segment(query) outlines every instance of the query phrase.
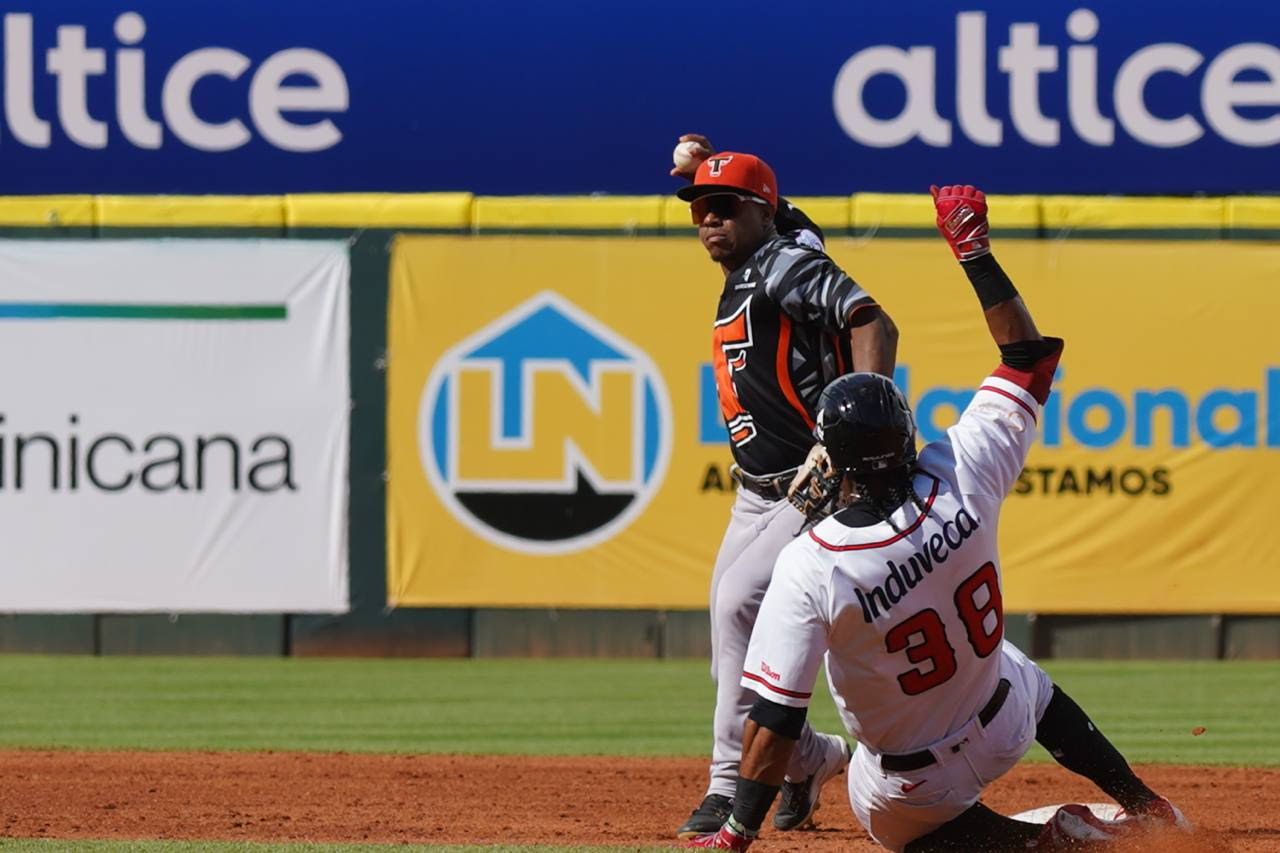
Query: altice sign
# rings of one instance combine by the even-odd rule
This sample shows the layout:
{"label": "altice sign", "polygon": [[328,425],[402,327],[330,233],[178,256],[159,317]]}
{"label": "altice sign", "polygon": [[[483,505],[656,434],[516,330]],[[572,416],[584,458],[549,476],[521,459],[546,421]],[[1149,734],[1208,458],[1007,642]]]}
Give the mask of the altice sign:
{"label": "altice sign", "polygon": [[[1253,41],[1235,44],[1210,55],[1180,42],[1156,42],[1139,48],[1123,58],[1111,80],[1100,75],[1099,49],[1093,42],[1105,22],[1088,7],[1072,10],[1064,24],[1071,43],[1064,49],[1042,41],[1039,23],[1011,22],[1006,33],[990,32],[984,11],[964,11],[955,16],[955,69],[939,67],[936,45],[875,45],[858,51],[845,62],[834,79],[833,102],[835,115],[845,134],[863,145],[888,149],[917,139],[932,147],[948,147],[961,138],[983,147],[998,147],[1016,139],[1045,148],[1059,147],[1068,132],[1092,147],[1111,147],[1122,134],[1144,145],[1159,148],[1184,148],[1210,133],[1238,147],[1264,147],[1280,144],[1280,50],[1275,44]],[[870,81],[882,75],[897,79],[907,94],[897,114],[886,116],[869,110],[863,96]],[[1198,112],[1186,106],[1176,115],[1152,108],[1147,94],[1154,81],[1163,86],[1171,76],[1186,105],[1198,103]],[[987,80],[989,55],[994,49],[998,73],[1007,79],[1008,116],[993,115],[988,106],[987,93],[1002,82]],[[1041,91],[1051,85],[1065,86],[1065,116],[1044,113]],[[955,87],[955,115],[945,116],[939,112],[937,93],[943,87]],[[1103,114],[1099,94],[1109,87],[1113,115]],[[1160,16],[1153,16],[1152,33],[1156,32]]]}
{"label": "altice sign", "polygon": [[[0,145],[16,143],[34,149],[50,149],[55,121],[70,142],[83,149],[104,149],[114,133],[139,149],[160,149],[168,139],[204,152],[224,152],[242,148],[257,136],[277,149],[292,152],[317,152],[336,146],[344,135],[332,117],[346,112],[349,104],[348,82],[341,66],[324,52],[304,47],[290,47],[274,52],[255,65],[248,56],[232,48],[216,46],[194,47],[166,68],[149,68],[143,41],[147,34],[147,21],[138,12],[126,11],[114,18],[114,44],[93,43],[83,24],[59,24],[53,44],[36,44],[33,14],[14,11],[3,16],[4,119],[8,140],[0,133]],[[193,103],[193,90],[209,77],[226,81],[249,80],[247,101],[236,116],[202,116]],[[115,106],[112,115],[92,114],[88,89],[110,74]],[[56,91],[56,110],[35,103],[39,76],[53,77]],[[163,77],[159,104],[146,102],[148,74]]]}

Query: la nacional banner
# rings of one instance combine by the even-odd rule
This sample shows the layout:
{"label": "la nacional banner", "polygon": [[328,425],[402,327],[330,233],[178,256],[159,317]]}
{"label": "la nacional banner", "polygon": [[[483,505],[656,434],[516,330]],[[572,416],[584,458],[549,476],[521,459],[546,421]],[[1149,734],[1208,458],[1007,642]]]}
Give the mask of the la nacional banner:
{"label": "la nacional banner", "polygon": [[[731,506],[730,458],[716,400],[709,346],[721,275],[693,238],[400,237],[393,248],[388,389],[388,601],[398,606],[706,607],[711,566]],[[1271,531],[1271,511],[1280,501],[1280,361],[1269,326],[1276,313],[1280,250],[1265,243],[1004,240],[996,249],[1045,333],[1065,337],[1066,350],[1036,444],[1000,518],[1006,605],[1012,611],[1051,613],[1280,612],[1280,546]],[[886,306],[902,330],[897,378],[916,410],[921,443],[941,437],[999,358],[970,287],[941,242],[836,239],[830,253]]]}

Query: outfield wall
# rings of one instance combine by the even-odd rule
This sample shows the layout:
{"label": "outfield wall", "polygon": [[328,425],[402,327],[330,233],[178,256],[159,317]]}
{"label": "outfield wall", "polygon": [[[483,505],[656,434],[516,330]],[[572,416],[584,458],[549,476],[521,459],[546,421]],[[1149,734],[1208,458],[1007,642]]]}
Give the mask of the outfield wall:
{"label": "outfield wall", "polygon": [[[387,513],[388,433],[395,442],[396,423],[388,423],[388,358],[396,353],[388,334],[389,284],[397,234],[437,234],[462,252],[481,243],[502,254],[530,242],[501,235],[553,234],[586,237],[591,252],[623,251],[638,266],[670,256],[688,259],[690,282],[710,272],[691,241],[686,209],[662,197],[504,198],[451,194],[438,196],[128,197],[27,197],[0,201],[0,224],[6,236],[37,239],[177,236],[347,238],[350,255],[349,603],[348,614],[231,616],[196,613],[25,614],[0,617],[0,649],[112,653],[189,652],[336,654],[546,655],[697,656],[706,653],[705,615],[697,610],[695,577],[681,601],[604,598],[586,601],[452,597],[449,607],[387,609],[390,567],[393,604],[442,603],[403,596],[396,562],[387,561]],[[1195,293],[1201,262],[1222,276],[1225,257],[1232,286],[1245,286],[1260,299],[1242,320],[1240,345],[1206,360],[1175,347],[1162,355],[1186,382],[1206,385],[1187,392],[1193,405],[1217,384],[1247,394],[1251,385],[1222,366],[1266,357],[1276,253],[1269,242],[1280,236],[1280,201],[1260,198],[1166,199],[1007,197],[993,202],[1009,224],[996,237],[1053,238],[1007,243],[1006,255],[1048,277],[1067,275],[1082,256],[1144,252],[1173,271],[1152,308],[1166,312],[1189,299],[1197,317],[1214,306],[1248,304],[1216,297],[1229,285],[1217,282],[1207,297]],[[1256,525],[1246,559],[1203,550],[1193,574],[1169,583],[1144,565],[1128,574],[1131,591],[1117,601],[1098,599],[1107,616],[1089,612],[1089,595],[1055,608],[1062,595],[1025,596],[1013,606],[1009,635],[1042,656],[1280,657],[1280,618],[1275,618],[1275,561],[1266,550],[1265,527]],[[1265,377],[1252,402],[1206,416],[1216,435],[1236,438],[1219,448],[1199,433],[1180,446],[1177,418],[1159,428],[1166,451],[1188,458],[1193,479],[1217,453],[1242,471],[1212,468],[1175,528],[1150,517],[1155,495],[1109,495],[1122,512],[1099,511],[1085,525],[1128,514],[1127,524],[1149,521],[1172,535],[1206,536],[1191,528],[1197,509],[1213,503],[1213,489],[1242,476],[1261,478],[1250,493],[1259,512],[1276,502],[1256,498],[1277,481],[1266,472],[1274,457]],[[889,276],[896,266],[914,266],[936,253],[897,239],[932,236],[927,198],[860,195],[799,201],[828,231],[834,255],[858,275]],[[866,279],[904,327],[904,355],[912,353],[913,339],[943,342],[944,352],[911,354],[913,364],[974,358],[941,334],[952,320],[913,316],[921,300],[894,303],[894,293]],[[1081,313],[1068,336],[1086,361],[1089,313],[1067,298],[1043,314]],[[1107,335],[1097,343],[1120,361],[1150,354]],[[694,528],[712,548],[720,529],[712,506]],[[1113,426],[1084,411],[1079,417],[1083,436],[1096,439]],[[726,455],[700,428],[680,439],[717,457]],[[1111,572],[1105,551],[1076,553],[1088,571]],[[1145,272],[1130,256],[1122,278],[1098,283],[1113,288]],[[441,348],[466,335],[458,323],[441,323]],[[684,380],[691,407],[702,408],[695,372]],[[1149,303],[1135,293],[1125,311],[1138,317]],[[617,589],[651,588],[662,580],[650,578]],[[1097,545],[1105,541],[1079,532],[1068,539]],[[1053,511],[1043,520],[1022,522],[1023,528],[1053,524]],[[685,237],[633,243],[623,237]],[[931,322],[941,322],[938,335],[920,333]],[[555,240],[552,254],[568,251],[570,243]],[[1068,427],[1063,444],[1081,443]],[[503,309],[491,287],[493,314]],[[1240,597],[1214,596],[1232,587]],[[1150,388],[1163,387],[1157,370]],[[709,504],[727,498],[703,494]],[[1210,583],[1231,576],[1233,584]]]}

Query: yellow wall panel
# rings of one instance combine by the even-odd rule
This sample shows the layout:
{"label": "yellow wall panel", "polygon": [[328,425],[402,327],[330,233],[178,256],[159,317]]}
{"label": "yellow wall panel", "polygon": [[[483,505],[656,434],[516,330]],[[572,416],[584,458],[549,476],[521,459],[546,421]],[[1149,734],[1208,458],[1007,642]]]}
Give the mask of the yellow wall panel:
{"label": "yellow wall panel", "polygon": [[883,228],[933,228],[935,213],[932,201],[926,187],[921,194],[900,194],[856,193],[852,200],[852,223],[854,231],[863,232]]}
{"label": "yellow wall panel", "polygon": [[89,195],[50,195],[46,196],[0,196],[0,225],[23,227],[59,226],[64,227],[91,227],[94,223],[94,197]]}
{"label": "yellow wall panel", "polygon": [[1200,230],[1216,230],[1224,227],[1226,220],[1226,206],[1224,198],[1118,197],[1096,196],[1043,196],[1045,228],[1055,232],[1067,228],[1099,229]]}
{"label": "yellow wall panel", "polygon": [[480,196],[475,199],[472,224],[476,230],[605,230],[656,232],[662,226],[665,196],[603,196]]}
{"label": "yellow wall panel", "polygon": [[848,196],[827,196],[821,197],[803,196],[801,197],[785,197],[792,203],[798,207],[830,236],[849,231],[852,221],[852,199]]}
{"label": "yellow wall panel", "polygon": [[283,199],[279,196],[180,196],[161,195],[155,196],[103,195],[95,197],[96,216],[99,225],[110,227],[248,227],[281,228],[284,222]]}
{"label": "yellow wall panel", "polygon": [[[352,193],[273,196],[13,196],[0,198],[0,225],[89,227],[99,223],[109,227],[196,227],[395,228],[431,230],[560,231],[691,234],[688,204],[672,196],[474,196],[469,193]],[[1244,230],[1280,228],[1280,199],[1265,197],[1199,198],[994,195],[989,197],[997,230],[1021,232],[1072,229],[1210,233],[1229,228]],[[853,196],[798,197],[792,200],[832,236],[851,229],[864,233],[880,229],[928,232],[933,226],[933,207],[927,192],[916,194],[859,193]]]}
{"label": "yellow wall panel", "polygon": [[[936,214],[927,186],[920,194],[892,194],[860,193],[853,195],[853,230],[860,232],[872,231],[879,228],[931,230],[934,226]],[[1042,223],[1040,196],[1031,195],[990,195],[988,200],[997,229],[1015,230],[1021,232],[1038,230]]]}
{"label": "yellow wall panel", "polygon": [[997,237],[1002,229],[1016,229],[1021,231],[1038,230],[1043,226],[1043,210],[1041,197],[1034,195],[1006,195],[994,194],[987,197],[993,223],[993,232]]}
{"label": "yellow wall panel", "polygon": [[291,228],[406,228],[463,230],[470,227],[473,195],[469,193],[434,193],[412,194],[380,193],[351,193],[347,194],[298,194],[284,196],[286,224]]}
{"label": "yellow wall panel", "polygon": [[1235,229],[1280,229],[1280,197],[1234,197],[1226,199],[1226,218],[1228,227]]}

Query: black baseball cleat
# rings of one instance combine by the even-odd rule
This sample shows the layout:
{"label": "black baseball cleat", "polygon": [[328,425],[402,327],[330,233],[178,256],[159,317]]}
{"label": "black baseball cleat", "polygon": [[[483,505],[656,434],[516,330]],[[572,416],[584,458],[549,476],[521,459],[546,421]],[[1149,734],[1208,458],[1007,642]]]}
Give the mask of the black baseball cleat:
{"label": "black baseball cleat", "polygon": [[731,798],[716,794],[709,794],[691,814],[689,818],[676,832],[677,838],[684,840],[690,840],[706,834],[717,832],[733,812]]}
{"label": "black baseball cleat", "polygon": [[781,790],[781,800],[774,815],[773,822],[776,829],[786,831],[807,828],[813,826],[813,816],[818,808],[821,789],[825,783],[845,770],[853,756],[847,743],[841,736],[820,735],[823,739],[829,741],[828,755],[822,766],[802,782],[784,781]]}

